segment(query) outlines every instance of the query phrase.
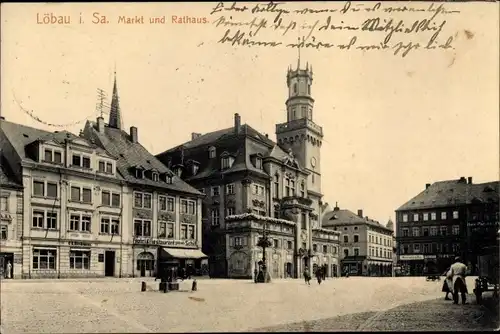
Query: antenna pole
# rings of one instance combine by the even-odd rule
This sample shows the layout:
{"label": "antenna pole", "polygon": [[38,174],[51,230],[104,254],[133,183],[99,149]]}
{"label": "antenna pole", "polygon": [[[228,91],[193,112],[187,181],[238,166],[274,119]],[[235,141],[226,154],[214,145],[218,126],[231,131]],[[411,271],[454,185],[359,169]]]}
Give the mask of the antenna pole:
{"label": "antenna pole", "polygon": [[105,104],[106,94],[104,90],[99,88],[97,90],[98,97],[98,101],[97,108],[96,108],[100,115],[100,117],[103,117]]}

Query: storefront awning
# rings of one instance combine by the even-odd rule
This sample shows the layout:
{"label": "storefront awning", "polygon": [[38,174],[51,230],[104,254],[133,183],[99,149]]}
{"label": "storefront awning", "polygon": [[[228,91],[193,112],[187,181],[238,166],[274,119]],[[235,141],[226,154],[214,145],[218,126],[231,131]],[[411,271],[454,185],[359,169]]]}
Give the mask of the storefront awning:
{"label": "storefront awning", "polygon": [[204,254],[201,250],[197,249],[190,249],[172,248],[162,247],[162,249],[167,256],[169,257],[183,259],[196,259],[207,258],[208,256]]}

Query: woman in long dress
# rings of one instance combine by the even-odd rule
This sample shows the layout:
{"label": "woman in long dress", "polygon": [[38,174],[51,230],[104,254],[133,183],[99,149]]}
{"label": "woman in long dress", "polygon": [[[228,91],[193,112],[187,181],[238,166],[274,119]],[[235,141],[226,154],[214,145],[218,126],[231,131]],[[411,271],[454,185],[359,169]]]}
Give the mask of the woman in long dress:
{"label": "woman in long dress", "polygon": [[450,300],[452,299],[448,297],[448,294],[452,294],[453,296],[453,286],[451,272],[451,268],[448,268],[443,275],[445,276],[445,280],[444,280],[442,288],[442,292],[445,292],[445,300]]}

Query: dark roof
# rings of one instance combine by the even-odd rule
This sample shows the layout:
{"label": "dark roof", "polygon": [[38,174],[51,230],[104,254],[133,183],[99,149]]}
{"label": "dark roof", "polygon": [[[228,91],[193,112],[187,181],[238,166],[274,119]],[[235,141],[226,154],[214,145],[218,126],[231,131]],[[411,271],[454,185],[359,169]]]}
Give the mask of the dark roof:
{"label": "dark roof", "polygon": [[499,199],[499,181],[475,184],[467,183],[466,179],[459,179],[457,180],[451,180],[435,182],[416,196],[411,199],[395,211],[403,211],[410,210],[452,206],[469,204],[473,203],[490,202],[498,203]]}
{"label": "dark roof", "polygon": [[334,210],[324,214],[322,221],[322,227],[325,228],[348,225],[356,225],[367,224],[367,225],[383,229],[392,233],[391,229],[376,221],[365,217],[360,217],[356,214],[346,209],[340,209],[336,207]]}
{"label": "dark roof", "polygon": [[[96,122],[87,121],[85,128],[84,134],[94,140],[109,152],[117,158],[117,169],[124,179],[128,182],[134,184],[153,187],[158,187],[190,194],[203,196],[200,192],[179,178],[138,142],[132,142],[128,133],[119,129],[106,126],[104,133],[98,133]],[[139,179],[135,177],[135,172],[134,167],[142,166],[145,170],[155,170],[159,173],[166,173],[172,176],[172,184],[160,181],[156,181],[146,178]]]}
{"label": "dark roof", "polygon": [[22,189],[23,187],[21,183],[16,179],[5,158],[6,157],[0,156],[0,188],[2,188],[6,187],[11,188]]}
{"label": "dark roof", "polygon": [[[207,133],[157,155],[158,159],[168,166],[173,166],[177,164],[181,164],[186,167],[183,174],[183,178],[188,182],[198,180],[217,175],[243,171],[255,173],[264,177],[270,177],[264,170],[256,168],[251,161],[251,157],[255,155],[260,155],[263,159],[268,158],[273,158],[283,161],[286,159],[292,159],[289,153],[287,153],[277,144],[266,136],[262,134],[249,125],[242,124],[237,134],[234,127],[228,128]],[[221,170],[221,155],[228,154],[235,158],[233,165],[229,169]],[[194,176],[191,172],[190,164],[194,161],[199,164],[199,170]],[[213,145],[216,149],[216,158],[210,159],[208,149]],[[296,163],[296,169],[301,167]]]}

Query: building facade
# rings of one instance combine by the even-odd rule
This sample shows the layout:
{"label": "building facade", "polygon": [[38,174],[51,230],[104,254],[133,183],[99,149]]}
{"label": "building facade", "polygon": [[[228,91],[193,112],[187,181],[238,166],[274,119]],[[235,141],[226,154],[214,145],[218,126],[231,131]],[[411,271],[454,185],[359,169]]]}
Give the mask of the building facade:
{"label": "building facade", "polygon": [[22,244],[23,220],[23,189],[20,181],[15,176],[2,153],[0,155],[0,278],[20,278],[22,275]]}
{"label": "building facade", "polygon": [[462,177],[457,180],[442,181],[426,185],[425,190],[418,194],[396,210],[398,254],[398,263],[404,274],[417,276],[435,272],[442,273],[451,265],[455,256],[461,256],[474,275],[477,271],[477,258],[482,252],[485,246],[496,244],[496,232],[499,226],[498,181],[493,182],[474,184],[471,177]]}
{"label": "building facade", "polygon": [[348,273],[355,276],[392,276],[394,247],[393,242],[393,232],[390,225],[385,226],[367,217],[363,217],[363,211],[361,210],[356,214],[348,210],[342,209],[336,206],[333,210],[324,216],[322,224],[323,228],[327,229],[331,229],[340,233],[340,252],[342,271],[343,274]]}
{"label": "building facade", "polygon": [[[233,127],[205,134],[193,133],[190,141],[159,154],[157,158],[187,182],[207,195],[203,203],[204,223],[204,251],[209,257],[210,276],[244,278],[252,277],[254,271],[262,257],[262,249],[257,246],[258,236],[266,228],[273,244],[268,250],[267,263],[271,277],[300,277],[306,266],[310,268],[315,264],[338,268],[337,250],[338,244],[338,232],[321,229],[319,218],[322,214],[321,175],[319,167],[322,130],[312,119],[312,105],[314,101],[311,96],[312,70],[306,65],[306,69],[288,70],[287,77],[289,92],[287,103],[287,122],[276,126],[278,144],[246,124],[241,125],[241,115],[235,114]],[[318,251],[313,251],[314,245],[322,245]],[[323,245],[327,246],[323,252]]]}
{"label": "building facade", "polygon": [[158,160],[139,143],[138,128],[131,126],[129,133],[123,130],[120,107],[118,101],[118,93],[115,78],[109,123],[105,124],[103,117],[98,117],[96,122],[87,121],[82,135],[116,157],[117,169],[126,186],[123,206],[129,229],[123,241],[130,251],[126,253],[127,272],[132,276],[154,276],[172,268],[192,268],[198,274],[208,274],[206,256],[201,252],[202,244],[202,221],[201,202],[204,195],[186,183]]}
{"label": "building facade", "polygon": [[22,265],[20,277],[27,278],[54,278],[77,277],[123,276],[128,265],[124,256],[123,236],[128,234],[128,226],[122,221],[128,218],[123,210],[124,185],[116,170],[116,159],[89,141],[65,131],[52,133],[2,120],[1,135],[2,149],[10,169],[17,172],[17,177],[22,180],[23,188],[21,209],[23,216],[22,230],[16,229],[22,238]]}

